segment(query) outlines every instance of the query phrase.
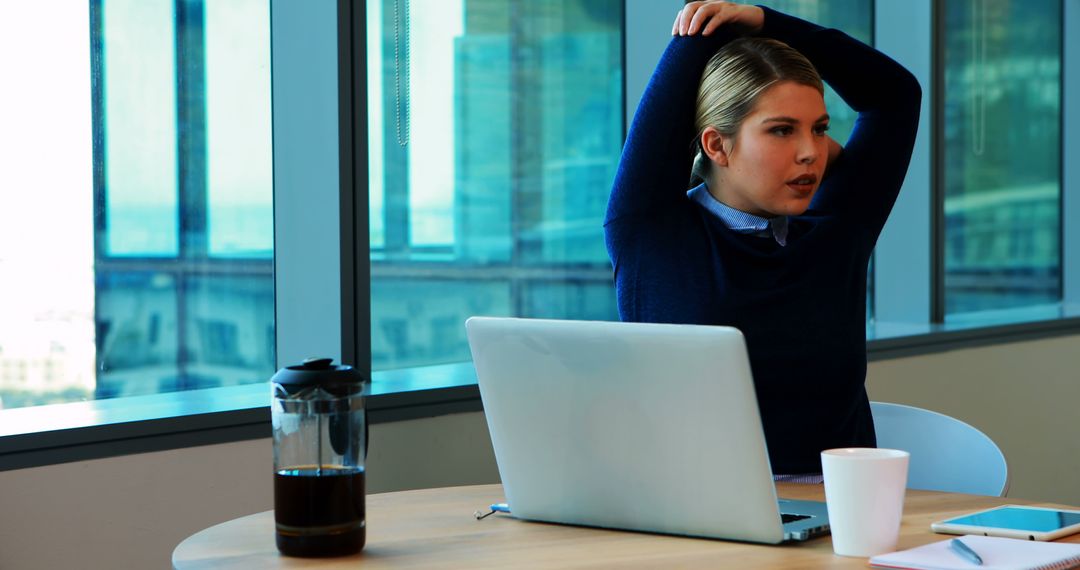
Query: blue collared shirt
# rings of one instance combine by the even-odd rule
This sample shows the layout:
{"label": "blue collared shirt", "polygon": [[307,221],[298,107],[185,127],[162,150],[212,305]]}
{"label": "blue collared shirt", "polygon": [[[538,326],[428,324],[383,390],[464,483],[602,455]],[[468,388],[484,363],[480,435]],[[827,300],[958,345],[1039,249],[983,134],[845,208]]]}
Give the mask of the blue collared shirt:
{"label": "blue collared shirt", "polygon": [[786,246],[788,230],[788,216],[780,216],[768,219],[734,209],[716,200],[708,191],[704,183],[686,192],[688,197],[692,200],[703,206],[706,210],[718,217],[725,226],[735,232],[758,235],[764,237],[772,237],[781,246]]}
{"label": "blue collared shirt", "polygon": [[[788,219],[786,215],[768,219],[734,209],[716,200],[708,191],[704,183],[687,192],[688,197],[701,205],[708,211],[716,216],[731,230],[740,233],[745,233],[774,238],[780,246],[785,246],[788,227]],[[774,475],[774,481],[785,482],[815,484],[822,484],[823,478],[820,473],[808,473],[806,474],[786,474]]]}

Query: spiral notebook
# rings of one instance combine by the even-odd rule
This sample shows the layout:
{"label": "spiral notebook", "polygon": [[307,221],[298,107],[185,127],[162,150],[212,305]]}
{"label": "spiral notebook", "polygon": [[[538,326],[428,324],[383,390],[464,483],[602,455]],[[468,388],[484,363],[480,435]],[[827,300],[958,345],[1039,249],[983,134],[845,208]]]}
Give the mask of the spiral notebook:
{"label": "spiral notebook", "polygon": [[1080,568],[1080,544],[1031,541],[1018,539],[969,535],[960,538],[983,559],[983,563],[980,567],[960,557],[949,548],[949,539],[910,549],[872,557],[869,562],[874,568],[885,568],[927,570],[1059,570]]}

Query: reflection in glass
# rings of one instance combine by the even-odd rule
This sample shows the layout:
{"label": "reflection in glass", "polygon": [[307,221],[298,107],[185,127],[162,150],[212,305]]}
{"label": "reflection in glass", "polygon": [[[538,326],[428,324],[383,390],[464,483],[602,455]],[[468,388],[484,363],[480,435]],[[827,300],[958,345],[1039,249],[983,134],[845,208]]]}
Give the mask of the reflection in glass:
{"label": "reflection in glass", "polygon": [[945,305],[947,320],[965,313],[1052,303],[1060,301],[1060,174],[1061,2],[1052,0],[1034,3],[1015,0],[980,0],[968,2],[946,2],[944,59],[945,81],[944,121]]}
{"label": "reflection in glass", "polygon": [[[868,0],[767,0],[761,4],[777,10],[818,24],[825,27],[838,29],[866,44],[873,45],[873,2]],[[826,84],[825,102],[830,118],[829,135],[841,144],[849,138],[857,114]]]}
{"label": "reflection in glass", "polygon": [[[617,320],[609,264],[603,242],[602,219],[622,144],[622,0],[558,0],[539,2],[492,0],[455,0],[448,2],[368,0],[368,64],[372,290],[372,365],[376,370],[468,360],[463,321],[471,314],[540,316]],[[553,276],[576,272],[577,283],[553,283]]]}
{"label": "reflection in glass", "polygon": [[101,114],[107,134],[103,153],[108,196],[105,202],[105,220],[111,230],[106,241],[106,251],[112,256],[173,256],[178,250],[177,137],[176,65],[173,0],[101,0],[103,83],[107,86]]}
{"label": "reflection in glass", "polygon": [[[763,5],[826,27],[838,29],[866,44],[873,45],[873,0],[766,0]],[[826,108],[830,116],[829,136],[843,145],[850,136],[858,114],[846,104],[827,83],[825,89],[825,97]],[[868,330],[874,319],[874,314],[873,258],[872,256],[867,273],[866,317]]]}
{"label": "reflection in glass", "polygon": [[184,332],[184,344],[185,358],[180,361],[178,379],[182,382],[173,387],[177,390],[263,382],[274,374],[274,300],[273,281],[263,276],[247,276],[234,272],[227,272],[223,275],[201,275],[189,278],[185,283]]}
{"label": "reflection in glass", "polygon": [[90,15],[85,2],[73,4],[77,9],[62,8],[53,2],[6,2],[0,5],[0,69],[3,75],[0,97],[0,409],[83,399],[93,394],[95,379],[94,318],[94,245],[91,128]]}
{"label": "reflection in glass", "polygon": [[177,312],[177,295],[175,278],[167,274],[145,271],[110,271],[97,273],[96,330],[98,372],[94,398],[105,398],[156,393],[158,378],[174,378],[179,346]]}
{"label": "reflection in glass", "polygon": [[468,352],[464,323],[467,318],[474,315],[509,315],[513,310],[511,302],[512,292],[507,279],[487,279],[475,277],[456,280],[427,276],[425,271],[418,271],[415,276],[404,278],[383,278],[372,281],[372,303],[378,303],[378,319],[373,319],[372,344],[372,359],[385,369],[463,361]]}
{"label": "reflection in glass", "polygon": [[[107,32],[93,45],[101,53],[123,52],[131,72],[121,76],[110,73],[108,56],[95,90],[94,123],[106,151],[94,153],[108,175],[97,181],[97,200],[110,206],[96,221],[101,244],[140,244],[145,236],[175,244],[171,250],[125,245],[127,255],[118,255],[114,247],[99,249],[96,257],[98,377],[95,396],[99,398],[206,388],[265,381],[274,371],[274,311],[272,265],[272,181],[270,128],[269,9],[267,0],[232,0],[228,2],[170,1],[157,19],[147,20],[128,1],[104,0],[101,12],[105,30],[118,28],[117,37],[135,38],[115,45]],[[161,113],[171,123],[169,155],[151,156],[112,144],[114,138],[144,139],[157,136],[154,124],[132,119],[113,100],[117,93],[136,92],[162,74],[160,66],[168,72],[157,92],[142,92],[144,106],[168,107]],[[112,173],[158,169],[163,162],[175,165],[169,182],[131,177],[129,186],[117,187]],[[129,193],[149,198],[123,202],[139,225],[116,224],[112,205]],[[139,49],[147,38],[172,46],[166,66],[155,49]],[[156,217],[161,202],[172,203],[173,224],[160,223]]]}
{"label": "reflection in glass", "polygon": [[274,325],[269,88],[269,1],[92,0],[88,3],[17,3],[4,7],[0,25],[0,62],[10,83],[34,88],[0,90],[0,140],[3,144],[0,191],[0,409],[266,381],[274,369]]}
{"label": "reflection in glass", "polygon": [[[209,255],[217,257],[252,258],[271,258],[273,238],[272,179],[270,103],[270,27],[267,0],[229,0],[225,2],[206,2],[205,7],[206,128],[207,229]],[[237,29],[242,24],[242,33]]]}
{"label": "reflection in glass", "polygon": [[609,285],[601,282],[590,281],[580,278],[546,282],[542,281],[535,281],[528,284],[524,292],[525,305],[521,316],[536,318],[565,318],[564,315],[574,315],[574,318],[585,320],[611,320],[610,315],[617,314],[617,307]]}

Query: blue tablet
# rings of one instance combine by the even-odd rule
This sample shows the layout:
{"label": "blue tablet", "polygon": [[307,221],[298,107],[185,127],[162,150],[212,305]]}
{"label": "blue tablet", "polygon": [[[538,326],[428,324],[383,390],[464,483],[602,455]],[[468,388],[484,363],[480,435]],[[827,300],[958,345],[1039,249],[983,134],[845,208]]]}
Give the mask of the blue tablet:
{"label": "blue tablet", "polygon": [[1016,505],[1006,505],[999,507],[932,523],[931,527],[935,532],[954,534],[968,534],[1005,537],[1045,541],[1052,540],[1075,533],[1080,532],[1080,511]]}

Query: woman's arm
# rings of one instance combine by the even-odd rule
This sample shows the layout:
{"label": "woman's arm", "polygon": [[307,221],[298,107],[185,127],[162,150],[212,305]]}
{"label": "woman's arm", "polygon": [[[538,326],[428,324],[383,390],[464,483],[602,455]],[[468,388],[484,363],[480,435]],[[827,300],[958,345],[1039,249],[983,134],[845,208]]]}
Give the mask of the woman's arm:
{"label": "woman's arm", "polygon": [[[610,195],[605,225],[625,217],[655,213],[666,205],[684,199],[693,159],[691,150],[695,136],[694,119],[698,85],[706,64],[716,51],[739,34],[738,26],[732,24],[706,36],[674,37],[661,58],[643,94],[628,133]],[[739,11],[729,11],[729,18],[740,17]],[[746,10],[761,10],[752,6],[738,6]]]}
{"label": "woman's arm", "polygon": [[830,136],[828,139],[828,155],[826,173],[828,170],[828,166],[833,164],[839,156],[843,150],[843,147],[835,140]]}
{"label": "woman's arm", "polygon": [[708,36],[722,25],[732,26],[740,30],[744,33],[752,33],[760,30],[764,22],[764,12],[761,7],[738,4],[732,2],[719,0],[690,1],[678,12],[673,25],[672,34],[682,36],[700,34],[704,36]]}
{"label": "woman's arm", "polygon": [[[836,30],[829,29],[765,8],[763,25],[760,34],[782,41],[801,52],[812,62],[824,79],[858,115],[853,131],[843,147],[842,158],[829,171],[811,207],[827,211],[848,211],[869,223],[869,227],[879,232],[892,207],[906,174],[917,130],[921,100],[921,88],[912,74],[902,66],[880,52]],[[839,148],[830,145],[830,164]]]}
{"label": "woman's arm", "polygon": [[[870,227],[880,230],[893,204],[905,176],[916,134],[921,100],[921,88],[912,74],[885,55],[837,30],[829,29],[767,8],[741,7],[722,1],[690,2],[679,14],[673,26],[673,33],[709,35],[720,26],[734,23],[748,27],[758,34],[785,42],[808,58],[824,79],[859,115],[852,133],[844,147],[830,138],[826,177],[811,207],[826,211],[848,211],[870,222]],[[844,160],[836,162],[842,152]]]}
{"label": "woman's arm", "polygon": [[[698,33],[707,37],[721,25],[731,25],[748,33],[759,33],[764,25],[765,13],[761,7],[735,4],[726,1],[713,0],[707,1],[691,2],[678,12],[672,27],[672,35],[693,35]],[[827,166],[833,164],[844,148],[829,136],[828,145]]]}

